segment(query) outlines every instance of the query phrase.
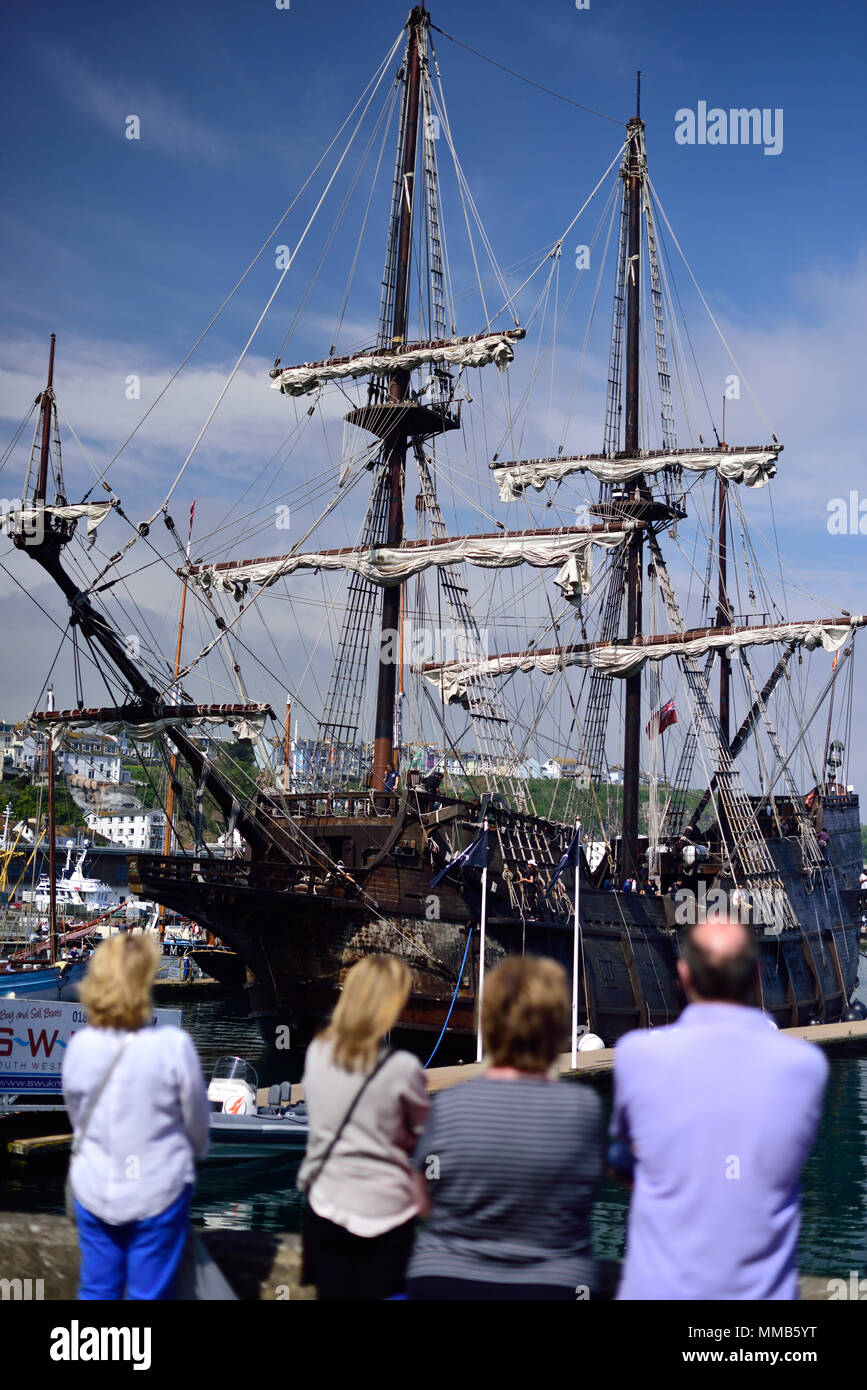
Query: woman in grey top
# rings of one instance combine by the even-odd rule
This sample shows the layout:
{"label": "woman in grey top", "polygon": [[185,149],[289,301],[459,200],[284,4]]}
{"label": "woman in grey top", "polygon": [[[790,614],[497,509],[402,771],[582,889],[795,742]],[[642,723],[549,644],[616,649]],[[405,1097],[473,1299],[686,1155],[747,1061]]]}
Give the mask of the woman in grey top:
{"label": "woman in grey top", "polygon": [[532,957],[510,957],[486,977],[482,1023],[485,1051],[491,1064],[481,1076],[439,1094],[415,1154],[416,1185],[429,1221],[417,1239],[408,1271],[407,1291],[411,1299],[572,1299],[589,1297],[596,1279],[589,1217],[603,1171],[602,1105],[597,1095],[586,1086],[555,1081],[549,1072],[568,1032],[570,1001],[565,973],[556,962]]}
{"label": "woman in grey top", "polygon": [[423,1070],[417,1059],[408,1053],[384,1049],[383,1042],[405,1008],[411,984],[408,967],[396,958],[380,954],[368,956],[350,969],[329,1026],[308,1048],[303,1082],[310,1124],[307,1152],[297,1182],[308,1198],[304,1232],[305,1282],[315,1283],[320,1300],[381,1300],[402,1292],[418,1204],[410,1159],[429,1110]]}

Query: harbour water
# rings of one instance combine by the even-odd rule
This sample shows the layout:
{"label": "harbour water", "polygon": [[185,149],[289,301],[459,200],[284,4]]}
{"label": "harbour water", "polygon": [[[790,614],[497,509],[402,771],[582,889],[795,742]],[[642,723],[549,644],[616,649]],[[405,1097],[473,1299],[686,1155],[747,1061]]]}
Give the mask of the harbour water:
{"label": "harbour water", "polygon": [[[840,1049],[827,1051],[831,1070],[820,1134],[804,1174],[800,1267],[803,1274],[830,1277],[867,1276],[867,1056]],[[211,1158],[200,1168],[193,1208],[193,1220],[204,1225],[261,1231],[296,1231],[301,1227],[302,1199],[295,1186],[300,1157],[266,1157],[241,1162]],[[232,1053],[255,1063],[261,1084],[294,1078],[301,1058],[293,1054],[263,1053],[260,1035],[248,1016],[244,999],[212,999],[186,1004],[182,1019],[197,1045],[207,1079],[217,1057]],[[63,1207],[64,1166],[5,1174],[2,1206],[11,1209],[60,1213]],[[629,1198],[627,1190],[606,1181],[596,1205],[594,1223],[596,1255],[610,1259],[622,1258]],[[595,1085],[605,1100],[610,1102],[611,1078],[605,1076],[574,1083]],[[864,983],[858,993],[867,997]]]}

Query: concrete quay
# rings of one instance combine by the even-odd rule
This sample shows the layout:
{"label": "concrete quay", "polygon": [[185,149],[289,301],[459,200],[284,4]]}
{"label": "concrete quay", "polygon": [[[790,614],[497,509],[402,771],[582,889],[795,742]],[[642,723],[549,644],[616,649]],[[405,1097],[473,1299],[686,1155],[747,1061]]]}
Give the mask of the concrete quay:
{"label": "concrete quay", "polygon": [[[198,1233],[241,1301],[315,1301],[315,1290],[300,1283],[301,1249],[298,1233],[260,1233],[221,1228],[198,1228]],[[63,1216],[0,1212],[0,1281],[12,1281],[8,1292],[0,1290],[0,1298],[15,1298],[14,1281],[42,1281],[41,1290],[45,1301],[73,1301],[76,1297],[79,1258],[75,1226]],[[800,1277],[800,1299],[808,1301],[829,1301],[841,1281],[817,1276]],[[617,1262],[600,1262],[603,1289],[601,1299],[610,1299],[616,1286]]]}

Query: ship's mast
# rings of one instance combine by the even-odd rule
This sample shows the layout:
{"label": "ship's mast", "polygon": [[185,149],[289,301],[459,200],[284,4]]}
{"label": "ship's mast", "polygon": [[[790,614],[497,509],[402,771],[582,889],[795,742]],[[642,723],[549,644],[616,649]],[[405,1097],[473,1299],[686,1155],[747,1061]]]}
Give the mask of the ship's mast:
{"label": "ship's mast", "polygon": [[[49,809],[49,964],[53,966],[57,959],[57,922],[56,879],[57,873],[56,850],[55,768],[52,732],[49,728],[48,735],[47,772]],[[53,688],[49,687],[48,696],[48,708],[54,710],[54,697]],[[53,355],[54,334],[52,335],[52,357]]]}
{"label": "ship's mast", "polygon": [[[720,628],[732,622],[727,589],[727,565],[728,527],[727,523],[728,481],[720,476],[719,485],[718,573],[718,600],[716,622]],[[723,650],[720,654],[719,685],[719,717],[723,747],[728,747],[730,734],[730,698],[731,660]]]}
{"label": "ship's mast", "polygon": [[[392,346],[398,348],[407,340],[408,294],[412,238],[420,88],[419,31],[429,20],[421,5],[412,11],[409,20],[410,32],[402,125],[404,144],[400,166],[403,194],[397,235],[396,276],[392,330]],[[383,790],[387,774],[394,761],[394,730],[397,683],[397,667],[394,659],[395,637],[400,628],[401,586],[383,590],[381,657],[378,670],[372,785],[375,790]],[[389,492],[386,544],[397,547],[404,538],[404,478],[408,437],[401,429],[389,442],[386,466]],[[389,377],[388,402],[395,405],[407,399],[410,378],[408,371],[397,371]]]}
{"label": "ship's mast", "polygon": [[[57,957],[56,862],[55,762],[52,737],[49,729],[47,755],[49,862],[49,963],[54,966]],[[47,384],[41,398],[42,432],[39,471],[33,497],[34,503],[42,504],[46,503],[53,403],[53,372],[56,336],[53,332],[50,336],[50,345]],[[49,709],[54,707],[53,690],[49,689]]]}
{"label": "ship's mast", "polygon": [[41,397],[42,432],[39,473],[33,498],[34,502],[44,504],[46,500],[48,464],[49,460],[53,394],[53,371],[56,336],[53,332],[50,336],[50,346],[47,385]]}
{"label": "ship's mast", "polygon": [[[639,137],[643,126],[640,117],[640,72],[638,73],[636,115],[628,124],[629,152],[625,171],[628,193],[627,296],[625,455],[635,457],[639,452],[640,272],[642,180]],[[621,878],[636,873],[638,860],[638,821],[641,730],[641,672],[626,679],[625,713]],[[631,641],[642,635],[643,531],[637,531],[630,541],[627,571],[627,638]],[[633,499],[639,499],[644,491],[644,478],[641,474],[633,483]],[[627,516],[640,514],[627,507]]]}

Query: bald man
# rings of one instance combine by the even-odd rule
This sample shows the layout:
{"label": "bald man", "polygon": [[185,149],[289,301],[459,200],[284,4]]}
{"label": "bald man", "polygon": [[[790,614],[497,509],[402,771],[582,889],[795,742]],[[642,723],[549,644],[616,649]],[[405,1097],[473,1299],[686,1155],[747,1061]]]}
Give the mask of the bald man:
{"label": "bald man", "polygon": [[626,1034],[615,1047],[615,1094],[611,1130],[614,1154],[631,1151],[633,1188],[622,1276],[617,1296],[620,1300],[788,1300],[797,1298],[797,1247],[800,1225],[800,1174],[817,1134],[828,1070],[824,1055],[812,1044],[780,1035],[755,1005],[758,984],[756,951],[751,929],[739,922],[705,922],[685,929],[678,971],[689,1004],[675,1025]]}

